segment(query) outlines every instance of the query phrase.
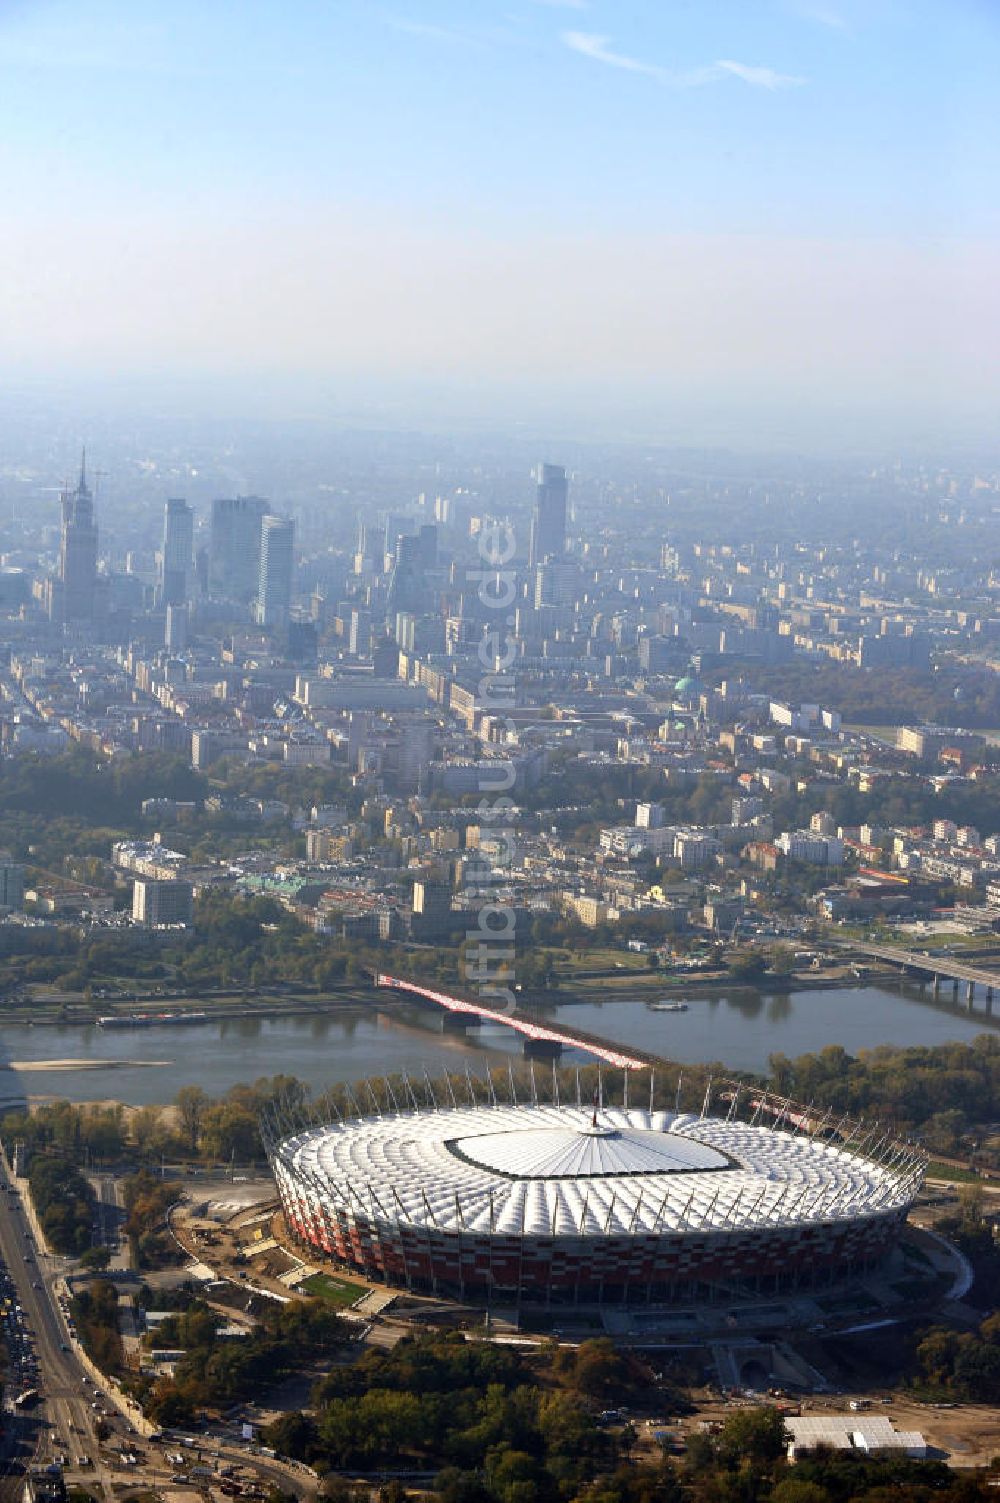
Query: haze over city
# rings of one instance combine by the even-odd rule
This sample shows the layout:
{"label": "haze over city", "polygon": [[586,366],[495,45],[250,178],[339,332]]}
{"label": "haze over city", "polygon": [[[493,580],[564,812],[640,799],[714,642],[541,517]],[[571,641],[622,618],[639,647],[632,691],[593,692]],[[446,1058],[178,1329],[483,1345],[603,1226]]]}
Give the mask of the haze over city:
{"label": "haze over city", "polygon": [[621,8],[601,0],[399,4],[171,5],[55,1],[5,6],[0,21],[0,123],[3,129],[4,230],[0,242],[0,360],[8,384],[58,379],[90,399],[254,415],[313,416],[386,425],[512,427],[559,435],[829,450],[975,442],[997,408],[997,134],[993,123],[1000,40],[995,7],[977,0],[762,1]]}

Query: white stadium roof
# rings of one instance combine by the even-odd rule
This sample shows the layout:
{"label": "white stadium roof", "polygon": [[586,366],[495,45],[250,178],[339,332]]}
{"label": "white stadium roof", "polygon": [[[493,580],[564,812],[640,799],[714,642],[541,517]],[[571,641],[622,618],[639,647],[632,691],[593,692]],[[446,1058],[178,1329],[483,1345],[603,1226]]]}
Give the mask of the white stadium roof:
{"label": "white stadium roof", "polygon": [[276,1157],[305,1193],[388,1220],[452,1231],[551,1236],[676,1233],[848,1220],[909,1205],[913,1195],[913,1174],[804,1133],[720,1118],[620,1108],[601,1109],[595,1128],[591,1111],[569,1106],[533,1104],[442,1108],[382,1115],[311,1128],[284,1140]]}

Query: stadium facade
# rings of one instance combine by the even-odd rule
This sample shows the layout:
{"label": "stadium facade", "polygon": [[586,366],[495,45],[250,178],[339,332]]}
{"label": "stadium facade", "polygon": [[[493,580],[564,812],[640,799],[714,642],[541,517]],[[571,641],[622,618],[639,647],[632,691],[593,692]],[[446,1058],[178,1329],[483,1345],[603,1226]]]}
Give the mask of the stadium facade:
{"label": "stadium facade", "polygon": [[721,1295],[728,1298],[827,1285],[870,1271],[890,1252],[922,1183],[924,1162],[917,1151],[862,1123],[835,1122],[736,1088],[723,1093],[726,1116],[697,1114],[645,1109],[490,1100],[420,1105],[412,1093],[409,1109],[384,1110],[373,1093],[371,1114],[294,1128],[277,1113],[264,1125],[269,1154],[289,1231],[302,1242],[373,1279],[406,1288],[467,1299],[546,1303],[664,1302]]}

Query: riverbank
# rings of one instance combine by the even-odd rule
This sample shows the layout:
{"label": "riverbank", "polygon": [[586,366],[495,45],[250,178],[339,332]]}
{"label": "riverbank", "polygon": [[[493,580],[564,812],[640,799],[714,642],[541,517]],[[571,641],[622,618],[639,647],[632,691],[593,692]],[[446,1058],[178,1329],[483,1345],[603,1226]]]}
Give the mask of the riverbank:
{"label": "riverbank", "polygon": [[[70,1024],[90,1026],[107,1017],[117,1020],[111,1026],[117,1032],[137,1018],[136,1027],[157,1026],[163,1013],[183,1015],[183,1026],[257,1018],[332,1016],[353,1012],[394,1012],[407,1005],[392,993],[373,985],[357,984],[317,996],[265,993],[252,997],[232,993],[224,998],[199,992],[115,1001],[85,1001],[83,994],[61,994],[59,1003],[47,1002],[45,988],[33,989],[29,1004],[0,1004],[0,1023],[35,1025]],[[742,982],[726,971],[686,973],[624,970],[598,976],[563,976],[558,987],[542,990],[524,990],[519,997],[520,1006],[533,1009],[557,1004],[592,1003],[598,995],[602,1001],[636,1000],[636,994],[676,995],[691,991],[731,990],[740,985],[776,993],[857,987],[859,983],[885,986],[900,978],[892,968],[866,970],[859,976],[846,966],[828,974],[807,971],[765,976],[756,981]],[[448,991],[449,984],[433,983]]]}
{"label": "riverbank", "polygon": [[[195,1024],[106,1029],[84,1021],[61,1021],[51,1026],[8,1023],[0,1031],[0,1104],[41,1097],[92,1103],[112,1096],[135,1105],[158,1105],[172,1100],[181,1085],[197,1085],[213,1096],[273,1074],[293,1075],[315,1089],[406,1072],[412,1076],[498,1067],[522,1055],[523,1040],[499,1020],[454,1030],[437,1007],[379,1001],[331,1010],[209,1019]],[[561,996],[553,992],[524,1000],[524,1008],[548,1026],[602,1040],[627,1052],[689,1066],[713,1061],[723,1068],[766,1074],[773,1052],[795,1057],[835,1043],[851,1054],[889,1044],[935,1045],[971,1041],[998,1026],[998,1021],[905,985],[778,990],[718,984],[682,988],[683,1011],[660,1010],[651,1005],[666,989],[635,995]],[[562,1053],[563,1064],[585,1063],[586,1055],[570,1049]],[[33,1065],[31,1072],[7,1069],[9,1059]],[[111,1075],[92,1062],[115,1062]]]}
{"label": "riverbank", "polygon": [[173,1062],[169,1060],[151,1060],[117,1059],[102,1060],[65,1058],[52,1060],[11,1060],[5,1063],[4,1068],[21,1073],[28,1073],[40,1071],[51,1071],[55,1072],[83,1070],[137,1068],[157,1068],[170,1066]]}

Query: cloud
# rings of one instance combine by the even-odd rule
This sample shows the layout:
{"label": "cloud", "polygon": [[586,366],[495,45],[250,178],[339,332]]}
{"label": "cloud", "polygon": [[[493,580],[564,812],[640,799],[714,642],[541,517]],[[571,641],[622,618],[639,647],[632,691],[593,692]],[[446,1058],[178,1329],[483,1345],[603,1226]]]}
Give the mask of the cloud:
{"label": "cloud", "polygon": [[746,65],[732,60],[718,60],[714,67],[738,78],[751,86],[774,90],[780,88],[801,86],[806,81],[801,77],[780,73],[768,67]]}
{"label": "cloud", "polygon": [[574,31],[570,31],[563,34],[562,40],[568,48],[594,60],[613,67],[658,78],[664,81],[670,81],[670,77],[666,70],[627,55],[615,52],[608,47],[609,37],[597,34]]}
{"label": "cloud", "polygon": [[835,30],[847,30],[847,21],[839,12],[821,3],[812,3],[812,0],[793,0],[789,7],[793,12],[802,18]]}
{"label": "cloud", "polygon": [[432,24],[386,14],[382,19],[392,29],[410,35],[452,43],[465,43],[478,40],[469,34]]}
{"label": "cloud", "polygon": [[677,72],[615,50],[609,45],[611,38],[605,35],[578,31],[569,31],[562,34],[562,41],[566,47],[592,60],[614,68],[651,77],[668,86],[678,88],[700,87],[732,76],[751,86],[771,90],[805,84],[804,78],[781,73],[768,67],[749,65],[726,59],[683,72]]}

